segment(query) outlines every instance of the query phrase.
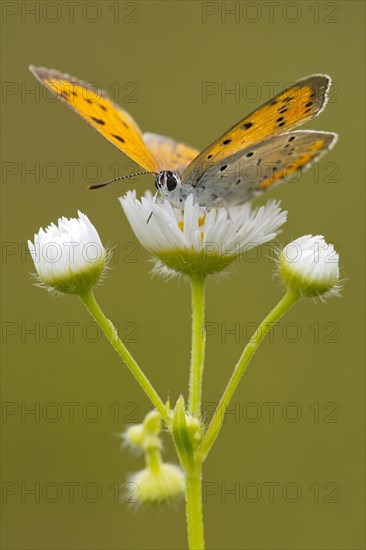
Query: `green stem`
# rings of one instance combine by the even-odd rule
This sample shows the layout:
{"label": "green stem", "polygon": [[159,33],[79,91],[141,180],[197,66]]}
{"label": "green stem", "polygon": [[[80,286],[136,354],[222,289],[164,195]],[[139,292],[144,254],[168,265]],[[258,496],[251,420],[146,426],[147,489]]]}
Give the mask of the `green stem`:
{"label": "green stem", "polygon": [[[191,275],[192,331],[192,346],[189,385],[188,411],[191,415],[199,419],[201,418],[202,384],[205,351],[204,330],[205,290],[205,277],[200,275]],[[186,513],[189,549],[192,550],[204,550],[204,534],[202,508],[202,466],[201,461],[197,460],[193,463],[192,468],[185,468],[186,474]]]}
{"label": "green stem", "polygon": [[205,298],[205,277],[198,275],[192,275],[191,280],[192,304],[192,345],[189,388],[189,400],[188,409],[191,414],[200,420],[201,414],[202,382],[204,363],[205,346],[204,337],[204,320]]}
{"label": "green stem", "polygon": [[204,540],[203,518],[202,509],[202,491],[201,466],[200,464],[197,474],[193,476],[186,476],[186,512],[189,548],[191,550],[204,550],[205,545]]}
{"label": "green stem", "polygon": [[160,472],[162,460],[160,450],[157,448],[151,449],[153,448],[146,450],[146,462],[148,467],[152,473],[156,474]]}
{"label": "green stem", "polygon": [[119,338],[116,330],[112,323],[107,319],[96,301],[91,289],[90,289],[80,296],[87,309],[100,327],[108,340],[125,363],[135,378],[154,406],[159,412],[166,424],[169,425],[169,420],[166,408],[163,402],[135,360]]}
{"label": "green stem", "polygon": [[224,420],[225,412],[236,389],[252,357],[258,348],[265,336],[271,328],[294,304],[301,297],[298,292],[289,289],[277,305],[264,320],[255,332],[250,341],[246,346],[235,368],[232,376],[221,398],[208,429],[200,446],[197,450],[197,455],[202,462],[207,456],[220,431]]}

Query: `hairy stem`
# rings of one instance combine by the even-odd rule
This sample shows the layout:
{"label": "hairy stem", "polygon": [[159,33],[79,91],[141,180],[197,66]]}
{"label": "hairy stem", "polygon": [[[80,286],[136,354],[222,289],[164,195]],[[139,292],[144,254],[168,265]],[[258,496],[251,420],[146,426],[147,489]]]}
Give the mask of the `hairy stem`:
{"label": "hairy stem", "polygon": [[199,275],[192,275],[191,280],[192,304],[192,346],[190,371],[189,392],[189,402],[188,407],[189,413],[197,418],[201,418],[202,383],[204,364],[205,347],[204,336],[204,320],[205,298],[205,278]]}
{"label": "hairy stem", "polygon": [[267,316],[258,328],[254,333],[250,341],[246,346],[237,364],[226,388],[221,398],[208,429],[201,444],[197,450],[197,455],[202,462],[207,456],[221,429],[224,419],[226,410],[229,405],[235,391],[251,359],[266,335],[271,328],[295,303],[301,297],[298,292],[288,289],[285,295],[275,307]]}
{"label": "hairy stem", "polygon": [[80,296],[84,304],[105,335],[108,340],[125,363],[153,405],[159,412],[165,423],[169,426],[169,420],[167,410],[163,402],[155,390],[150,382],[137,363],[120,339],[114,326],[106,317],[96,301],[91,289],[90,289]]}

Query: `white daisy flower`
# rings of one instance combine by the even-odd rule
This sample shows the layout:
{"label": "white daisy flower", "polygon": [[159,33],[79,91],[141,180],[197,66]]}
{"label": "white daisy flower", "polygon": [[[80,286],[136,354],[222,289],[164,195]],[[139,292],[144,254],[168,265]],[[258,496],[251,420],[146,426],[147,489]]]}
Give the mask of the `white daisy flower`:
{"label": "white daisy flower", "polygon": [[129,222],[138,239],[146,249],[159,259],[158,267],[171,274],[179,272],[191,275],[192,273],[209,274],[219,272],[250,249],[273,239],[278,233],[280,228],[286,221],[287,212],[281,211],[279,202],[271,201],[254,211],[249,204],[227,209],[219,208],[208,211],[193,202],[192,194],[186,200],[183,212],[172,207],[167,199],[154,204],[152,194],[147,192],[141,200],[136,199],[136,191],[129,191],[120,201]]}
{"label": "white daisy flower", "polygon": [[339,256],[332,244],[327,244],[323,236],[319,235],[316,236],[306,235],[289,243],[281,252],[279,260],[280,272],[287,286],[295,290],[299,290],[304,296],[314,296],[339,293]]}
{"label": "white daisy flower", "polygon": [[58,225],[51,223],[46,229],[40,228],[39,232],[34,235],[34,242],[29,240],[28,244],[38,276],[39,281],[48,288],[63,292],[80,294],[94,285],[99,281],[106,261],[106,253],[97,231],[90,221],[87,216],[78,211],[79,218],[68,219],[63,217],[58,220]]}

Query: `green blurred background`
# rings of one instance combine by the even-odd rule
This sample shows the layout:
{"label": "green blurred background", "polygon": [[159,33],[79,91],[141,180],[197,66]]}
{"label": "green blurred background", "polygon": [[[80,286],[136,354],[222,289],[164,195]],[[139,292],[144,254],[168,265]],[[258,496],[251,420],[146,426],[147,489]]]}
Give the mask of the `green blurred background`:
{"label": "green blurred background", "polygon": [[[305,127],[339,132],[341,138],[333,151],[297,181],[279,186],[257,202],[276,197],[289,212],[288,222],[279,238],[282,243],[307,233],[323,234],[338,246],[346,282],[342,298],[315,304],[309,299],[298,304],[263,345],[236,394],[232,410],[204,470],[206,543],[209,549],[363,549],[363,432],[364,404],[363,363],[363,305],[364,93],[363,2],[71,2],[3,2],[2,44],[3,176],[2,196],[3,274],[2,304],[3,376],[3,548],[7,550],[36,549],[183,549],[186,545],[184,506],[150,509],[115,503],[115,490],[128,474],[143,467],[142,458],[131,456],[114,435],[127,425],[142,420],[150,405],[114,352],[95,329],[77,298],[54,299],[33,285],[29,275],[34,269],[24,244],[39,227],[80,210],[90,216],[104,242],[117,245],[108,282],[95,292],[108,317],[119,324],[120,334],[164,398],[169,390],[173,401],[187,385],[190,344],[190,289],[184,280],[165,282],[150,276],[149,255],[139,247],[116,199],[129,188],[154,188],[146,177],[91,193],[85,186],[133,170],[131,163],[72,112],[45,93],[27,70],[29,63],[58,69],[103,87],[135,117],[143,129],[170,135],[200,149],[286,84],[314,72],[330,73],[335,82],[327,110]],[[279,299],[283,290],[272,278],[274,264],[267,258],[268,246],[237,267],[230,278],[209,282],[207,296],[208,341],[204,399],[207,412],[217,400],[253,327]],[[175,461],[174,450],[166,436],[165,459]]]}

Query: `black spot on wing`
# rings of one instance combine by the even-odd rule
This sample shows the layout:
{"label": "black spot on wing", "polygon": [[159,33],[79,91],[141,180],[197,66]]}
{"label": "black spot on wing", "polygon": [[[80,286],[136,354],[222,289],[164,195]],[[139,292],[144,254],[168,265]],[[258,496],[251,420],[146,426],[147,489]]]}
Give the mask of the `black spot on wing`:
{"label": "black spot on wing", "polygon": [[101,119],[91,116],[90,118],[97,124],[103,126],[105,125],[105,121]]}
{"label": "black spot on wing", "polygon": [[112,134],[112,138],[113,137],[122,143],[125,143],[125,139],[122,137],[116,134]]}
{"label": "black spot on wing", "polygon": [[286,120],[285,117],[282,116],[276,119],[277,124],[278,122],[277,126],[278,128],[282,127],[286,124]]}
{"label": "black spot on wing", "polygon": [[246,122],[248,123],[244,123],[242,126],[242,128],[246,130],[252,127],[254,123],[252,122]]}

